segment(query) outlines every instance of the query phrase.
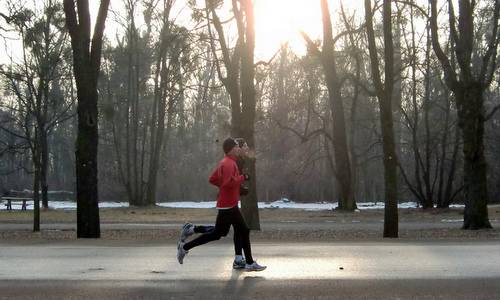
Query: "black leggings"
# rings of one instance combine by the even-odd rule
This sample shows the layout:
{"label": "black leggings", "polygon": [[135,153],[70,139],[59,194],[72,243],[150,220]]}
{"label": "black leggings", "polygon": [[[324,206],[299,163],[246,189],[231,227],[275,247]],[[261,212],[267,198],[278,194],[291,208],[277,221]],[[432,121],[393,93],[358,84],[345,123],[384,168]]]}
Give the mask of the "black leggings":
{"label": "black leggings", "polygon": [[[211,232],[215,230],[215,226],[211,225],[195,225],[194,230],[194,232],[200,234],[207,233]],[[242,255],[243,253],[241,239],[239,235],[233,234],[233,238],[235,251],[235,255]]]}
{"label": "black leggings", "polygon": [[242,249],[244,250],[246,262],[249,264],[253,263],[253,259],[251,253],[251,248],[249,236],[250,232],[244,220],[238,207],[236,206],[230,209],[223,209],[218,211],[218,213],[214,229],[207,232],[189,242],[184,245],[184,250],[189,250],[197,246],[202,245],[215,240],[218,240],[222,237],[227,235],[232,224],[234,231],[234,243],[235,251],[238,252]]}

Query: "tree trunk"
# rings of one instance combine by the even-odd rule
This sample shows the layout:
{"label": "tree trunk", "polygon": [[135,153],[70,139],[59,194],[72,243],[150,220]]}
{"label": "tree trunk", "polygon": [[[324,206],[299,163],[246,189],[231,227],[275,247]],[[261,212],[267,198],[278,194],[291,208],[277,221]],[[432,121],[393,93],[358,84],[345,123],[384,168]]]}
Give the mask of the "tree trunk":
{"label": "tree trunk", "polygon": [[[394,32],[394,85],[392,95],[392,110],[393,118],[394,136],[395,146],[396,152],[399,158],[401,151],[402,126],[401,117],[402,95],[402,88],[403,90],[402,81],[403,72],[402,51],[401,43],[402,33],[402,19],[401,14],[399,11],[397,14],[395,27]],[[414,35],[414,32],[411,33]]]}
{"label": "tree trunk", "polygon": [[444,194],[443,205],[442,207],[445,208],[449,207],[454,197],[452,194],[453,185],[455,177],[456,170],[457,158],[459,152],[460,142],[460,133],[459,126],[456,126],[455,134],[455,138],[453,152],[452,156],[451,161],[450,169],[448,173],[448,177]]}
{"label": "tree trunk", "polygon": [[[500,17],[500,2],[494,0],[493,15],[491,22],[491,33],[475,35],[476,30],[474,20],[479,6],[473,1],[459,1],[459,14],[457,19],[451,0],[448,5],[449,23],[452,42],[455,46],[455,50],[459,71],[457,76],[456,64],[452,63],[439,44],[437,0],[431,0],[431,15],[430,22],[434,52],[440,61],[444,71],[446,83],[455,96],[458,114],[458,122],[462,132],[464,160],[464,186],[465,208],[463,229],[472,229],[491,228],[488,216],[487,166],[484,155],[484,126],[485,118],[483,93],[490,87],[497,64],[496,56],[499,42],[498,27],[498,21]],[[483,52],[481,56],[473,56],[473,50],[479,47],[481,43],[487,45],[487,51]],[[473,72],[476,67],[481,72]]]}
{"label": "tree trunk", "polygon": [[440,158],[436,167],[439,168],[438,188],[437,197],[437,208],[444,208],[445,206],[444,204],[445,202],[443,198],[444,181],[444,177],[446,166],[445,162],[447,158],[447,147],[449,132],[450,104],[449,97],[446,97],[445,115],[444,119],[443,134],[441,141],[441,153]]}
{"label": "tree trunk", "polygon": [[165,118],[167,106],[166,101],[168,85],[168,68],[166,63],[167,57],[167,51],[170,28],[169,17],[172,3],[168,2],[165,7],[161,35],[161,39],[156,62],[156,71],[154,79],[155,84],[154,95],[154,99],[151,130],[151,150],[146,198],[145,203],[151,205],[156,204],[156,198],[157,176],[160,163],[160,158],[163,147],[165,132]]}
{"label": "tree trunk", "polygon": [[76,142],[76,173],[77,203],[77,238],[100,238],[100,226],[98,202],[97,167],[98,133],[98,111],[97,102],[98,98],[97,85],[100,66],[103,33],[110,0],[101,0],[92,39],[90,33],[90,15],[88,2],[77,0],[78,18],[75,9],[75,2],[71,0],[64,0],[64,8],[66,19],[66,24],[71,37],[73,57],[73,70],[76,81],[78,103],[77,101],[78,132]]}
{"label": "tree trunk", "polygon": [[48,209],[48,185],[47,181],[48,169],[48,149],[47,132],[43,123],[40,127],[40,141],[39,139],[40,153],[40,182],[42,198],[42,206],[44,209]]}
{"label": "tree trunk", "polygon": [[39,167],[35,167],[34,173],[33,186],[33,193],[34,207],[33,232],[39,232],[40,230],[40,196],[39,192],[40,172]]}
{"label": "tree trunk", "polygon": [[430,164],[431,156],[431,141],[429,113],[430,107],[430,88],[429,75],[427,75],[426,84],[425,95],[423,99],[423,114],[425,133],[425,156],[423,172],[423,177],[425,188],[425,196],[423,200],[423,209],[433,208],[433,195],[431,185],[431,162]]}
{"label": "tree trunk", "polygon": [[386,104],[384,105],[380,105],[380,119],[382,132],[382,136],[384,159],[383,158],[384,166],[385,192],[384,225],[384,237],[398,237],[398,218],[397,197],[398,193],[397,188],[397,159],[395,149],[393,132],[392,113],[391,106]]}
{"label": "tree trunk", "polygon": [[[254,81],[255,77],[254,56],[255,42],[254,15],[253,4],[251,0],[241,0],[241,6],[246,16],[245,37],[245,44],[242,49],[241,62],[241,101],[242,99],[241,129],[242,137],[246,139],[249,147],[252,151],[255,151],[255,132],[256,96]],[[256,159],[253,157],[246,160],[246,164],[248,167],[249,174],[251,179],[249,185],[249,194],[244,197],[241,205],[242,209],[242,213],[249,228],[255,230],[260,230],[260,226],[256,182]]]}
{"label": "tree trunk", "polygon": [[[334,172],[337,180],[340,194],[338,205],[339,210],[354,211],[356,208],[354,197],[352,182],[352,173],[348,147],[343,102],[340,79],[337,73],[336,59],[334,51],[334,46],[331,19],[327,0],[321,0],[322,19],[323,27],[323,50],[319,53],[324,72],[328,91],[330,108],[333,125],[333,133],[332,131],[335,163],[336,168]],[[308,45],[314,44],[307,37]]]}
{"label": "tree trunk", "polygon": [[33,185],[33,195],[34,205],[33,218],[34,216],[33,223],[33,232],[40,232],[40,195],[39,191],[40,181],[40,160],[38,140],[39,140],[39,135],[38,130],[35,130],[35,144],[32,149],[33,161],[34,170]]}
{"label": "tree trunk", "polygon": [[[360,183],[358,172],[358,155],[356,151],[357,129],[357,115],[358,103],[360,95],[360,87],[357,85],[355,85],[354,90],[354,95],[352,99],[352,102],[350,114],[350,133],[349,131],[350,139],[350,143],[349,148],[351,160],[352,176],[352,184],[351,188],[353,195],[353,200],[357,198],[360,194],[358,190],[360,186],[359,181]],[[358,81],[360,78],[360,59],[356,54],[356,77]]]}
{"label": "tree trunk", "polygon": [[78,85],[78,103],[77,107],[78,121],[78,133],[76,143],[77,210],[77,238],[100,238],[100,224],[98,204],[97,165],[98,133],[97,89],[90,79],[89,73],[85,71]]}
{"label": "tree trunk", "polygon": [[[254,21],[253,0],[232,1],[233,13],[235,17],[238,30],[238,40],[231,56],[227,46],[221,22],[216,13],[214,3],[208,0],[205,2],[207,20],[212,23],[219,37],[214,38],[211,29],[210,22],[208,29],[211,40],[211,50],[215,57],[218,76],[230,97],[231,107],[231,136],[236,137],[242,137],[246,139],[251,152],[255,151],[254,127],[256,110],[256,96],[254,83],[255,77],[254,55],[255,41]],[[257,201],[255,158],[248,158],[246,164],[251,178],[249,186],[249,194],[241,199],[242,213],[249,228],[255,230],[260,230],[260,225]],[[215,41],[218,40],[222,54],[222,60],[217,59]],[[220,66],[218,61],[223,61],[226,71],[226,77],[223,77]]]}
{"label": "tree trunk", "polygon": [[339,184],[340,196],[338,209],[342,210],[353,211],[356,209],[352,187],[352,179],[350,158],[349,158],[345,125],[344,110],[339,86],[330,82],[328,85],[330,105],[333,121],[333,129],[334,151],[337,181]]}
{"label": "tree trunk", "polygon": [[131,23],[128,29],[128,69],[127,76],[128,80],[127,85],[127,97],[128,109],[130,112],[129,118],[127,119],[129,132],[127,136],[128,139],[127,144],[129,148],[129,153],[128,168],[130,171],[130,185],[131,195],[129,195],[129,201],[130,205],[137,206],[141,205],[139,180],[138,157],[138,121],[139,117],[138,104],[138,100],[136,88],[138,79],[136,75],[136,72],[138,68],[137,59],[137,32],[133,18],[133,13],[131,13]]}
{"label": "tree trunk", "polygon": [[165,125],[166,103],[165,95],[160,92],[158,103],[157,113],[158,118],[156,122],[156,129],[153,134],[154,134],[154,145],[152,145],[153,151],[151,155],[150,162],[149,176],[148,177],[147,203],[153,205],[156,201],[155,197],[156,195],[157,175],[159,167],[160,161],[160,156],[163,144],[165,133]]}
{"label": "tree trunk", "polygon": [[252,179],[249,182],[249,193],[245,196],[243,196],[241,203],[242,213],[246,222],[248,227],[253,230],[260,230],[260,220],[258,208],[257,203],[257,190],[255,177],[256,171],[256,162],[255,158],[249,158],[245,160],[245,166],[247,166],[247,171],[250,175]]}
{"label": "tree trunk", "polygon": [[365,12],[367,27],[367,33],[370,56],[372,75],[378,99],[380,111],[379,115],[380,119],[382,138],[385,187],[384,231],[382,236],[394,238],[398,237],[398,216],[397,199],[398,193],[397,184],[398,180],[397,175],[397,159],[394,140],[394,131],[392,111],[392,100],[394,81],[394,53],[392,37],[392,19],[391,0],[383,0],[383,28],[384,34],[385,80],[382,84],[379,67],[379,63],[374,31],[373,26],[373,17],[371,4],[371,0],[365,0]]}
{"label": "tree trunk", "polygon": [[463,229],[473,229],[492,228],[488,218],[487,166],[484,154],[484,101],[481,88],[479,84],[463,87],[457,95],[459,125],[462,130],[464,162],[464,187],[465,205]]}

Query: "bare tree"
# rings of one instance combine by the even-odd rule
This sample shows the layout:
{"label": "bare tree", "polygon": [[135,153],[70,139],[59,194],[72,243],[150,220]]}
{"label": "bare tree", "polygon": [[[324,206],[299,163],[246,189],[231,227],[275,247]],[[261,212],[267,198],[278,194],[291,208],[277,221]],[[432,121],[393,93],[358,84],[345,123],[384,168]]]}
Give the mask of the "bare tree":
{"label": "bare tree", "polygon": [[373,26],[373,17],[371,0],[365,0],[365,12],[367,31],[368,45],[370,56],[372,75],[377,97],[379,102],[382,137],[385,189],[384,237],[389,237],[394,238],[398,237],[398,221],[397,198],[398,194],[397,183],[397,160],[396,149],[394,141],[394,134],[392,108],[392,102],[394,82],[394,55],[392,25],[392,6],[390,0],[383,0],[383,19],[384,63],[385,79],[383,83],[381,77],[379,67],[380,65]]}
{"label": "bare tree", "polygon": [[76,143],[77,221],[77,238],[100,238],[100,226],[98,202],[97,168],[98,130],[98,111],[97,104],[98,100],[97,85],[100,68],[103,33],[110,0],[101,0],[92,38],[91,37],[91,26],[88,0],[68,0],[64,0],[64,9],[66,17],[66,23],[71,39],[73,56],[74,76],[76,80],[78,102],[77,106],[78,124],[78,131]]}
{"label": "bare tree", "polygon": [[[489,221],[487,207],[488,199],[487,176],[487,165],[484,154],[484,122],[488,120],[491,114],[485,114],[484,95],[492,83],[497,66],[497,51],[500,38],[498,27],[500,12],[500,0],[487,4],[481,11],[492,20],[486,26],[487,34],[478,30],[478,25],[475,21],[475,16],[480,4],[476,1],[462,0],[458,1],[459,9],[458,21],[456,16],[453,1],[448,1],[448,13],[449,27],[456,57],[456,63],[451,62],[449,58],[442,49],[439,41],[437,0],[430,0],[431,10],[430,23],[433,49],[443,68],[445,82],[454,95],[458,113],[458,123],[462,132],[464,163],[464,185],[465,207],[463,229],[471,229],[492,228]],[[484,39],[476,37],[477,33],[483,35]]]}
{"label": "bare tree", "polygon": [[[232,0],[232,8],[238,31],[238,38],[232,54],[225,40],[223,25],[216,12],[218,1],[206,0],[206,17],[209,22],[209,27],[213,25],[217,35],[216,39],[210,30],[212,50],[216,55],[215,39],[217,40],[221,50],[223,64],[226,72],[224,77],[218,56],[216,56],[217,70],[220,79],[229,94],[231,102],[231,135],[245,138],[251,151],[255,152],[255,131],[256,95],[254,83],[255,75],[254,53],[255,43],[253,0]],[[260,225],[257,203],[255,156],[247,159],[245,165],[251,178],[248,194],[242,202],[242,213],[250,229],[259,230]]]}
{"label": "bare tree", "polygon": [[[160,159],[163,147],[171,135],[177,104],[183,104],[184,87],[182,82],[189,78],[189,73],[185,67],[183,70],[183,60],[189,56],[188,42],[189,34],[184,28],[176,27],[172,22],[170,15],[175,0],[164,0],[161,24],[161,31],[158,44],[156,51],[156,55],[154,81],[153,112],[151,117],[150,138],[151,148],[149,162],[149,170],[147,182],[147,191],[146,204],[154,204],[156,199],[157,175],[160,164]],[[182,106],[179,110],[179,114],[183,114]]]}
{"label": "bare tree", "polygon": [[338,75],[335,51],[335,44],[333,36],[331,18],[327,0],[320,0],[323,26],[323,45],[322,50],[319,50],[312,40],[304,33],[302,34],[312,52],[318,56],[322,64],[329,96],[330,112],[332,117],[333,127],[332,137],[335,163],[334,174],[339,184],[340,196],[338,208],[343,210],[352,211],[356,208],[353,189],[352,178],[352,172],[347,141],[346,129],[343,100],[341,91],[343,78]]}
{"label": "bare tree", "polygon": [[63,58],[67,47],[67,35],[64,29],[64,23],[61,5],[51,0],[47,0],[42,3],[42,11],[37,11],[36,5],[31,9],[25,8],[19,8],[16,16],[11,18],[12,27],[20,36],[22,43],[22,57],[21,62],[14,62],[0,71],[8,83],[8,89],[17,100],[17,105],[9,107],[17,118],[16,124],[23,129],[25,139],[30,146],[33,163],[34,177],[33,183],[34,201],[34,231],[39,231],[40,216],[39,211],[40,205],[40,187],[43,208],[48,208],[48,186],[49,148],[48,138],[52,130],[62,122],[70,117],[71,102],[65,103],[63,97],[57,96],[52,93],[52,86],[65,75]]}

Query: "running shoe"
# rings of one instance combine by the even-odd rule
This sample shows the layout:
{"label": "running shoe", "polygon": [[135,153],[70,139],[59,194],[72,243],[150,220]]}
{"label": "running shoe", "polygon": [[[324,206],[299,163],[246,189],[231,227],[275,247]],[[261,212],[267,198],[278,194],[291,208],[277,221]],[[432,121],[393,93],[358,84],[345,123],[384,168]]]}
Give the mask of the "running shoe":
{"label": "running shoe", "polygon": [[233,262],[233,269],[244,269],[246,265],[246,261],[244,258],[239,260],[235,259]]}
{"label": "running shoe", "polygon": [[255,260],[252,264],[246,264],[245,267],[245,271],[262,271],[266,269],[268,267],[259,265]]}
{"label": "running shoe", "polygon": [[183,247],[185,243],[181,241],[178,242],[177,251],[177,259],[180,264],[183,264],[183,260],[186,255],[189,252],[183,248]]}
{"label": "running shoe", "polygon": [[194,225],[191,223],[185,223],[182,228],[181,231],[180,240],[181,242],[185,242],[186,239],[193,234],[194,234]]}

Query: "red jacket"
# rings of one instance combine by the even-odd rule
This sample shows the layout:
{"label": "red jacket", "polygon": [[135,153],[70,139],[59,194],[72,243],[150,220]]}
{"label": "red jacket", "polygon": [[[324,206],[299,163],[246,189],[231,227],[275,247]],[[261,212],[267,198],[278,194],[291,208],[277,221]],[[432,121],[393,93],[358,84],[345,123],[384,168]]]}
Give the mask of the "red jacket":
{"label": "red jacket", "polygon": [[236,157],[226,155],[219,163],[215,170],[212,173],[209,178],[209,182],[219,188],[219,193],[217,199],[217,208],[231,208],[238,205],[240,194],[240,185],[244,180],[244,176],[240,174],[236,162]]}

